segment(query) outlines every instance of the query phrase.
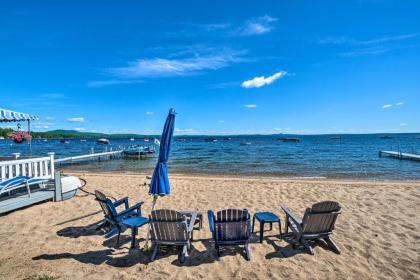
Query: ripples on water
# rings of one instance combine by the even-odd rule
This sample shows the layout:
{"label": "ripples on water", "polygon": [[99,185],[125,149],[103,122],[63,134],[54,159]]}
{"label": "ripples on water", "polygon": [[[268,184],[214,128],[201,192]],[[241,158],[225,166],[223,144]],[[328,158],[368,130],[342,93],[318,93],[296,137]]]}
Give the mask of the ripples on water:
{"label": "ripples on water", "polygon": [[[232,136],[228,142],[222,137],[215,137],[218,142],[205,142],[205,137],[182,137],[182,142],[177,137],[173,142],[169,164],[170,172],[175,173],[244,175],[259,175],[289,177],[363,178],[374,179],[420,179],[420,162],[387,158],[380,158],[377,153],[381,150],[400,150],[404,152],[420,154],[420,140],[414,134],[397,134],[391,139],[381,139],[379,135],[342,135],[340,139],[330,139],[331,135],[313,136],[299,136],[301,143],[285,143],[277,140],[278,136]],[[97,145],[93,139],[82,142],[72,139],[69,144],[62,144],[57,140],[49,140],[45,142],[34,140],[32,144],[33,155],[45,155],[50,151],[56,152],[56,157],[72,156],[90,153],[91,147],[95,147],[95,152],[100,152],[107,148],[116,149],[121,146],[127,146],[133,144],[142,144],[141,139],[132,142],[127,139],[116,139],[111,141],[111,145],[105,146]],[[110,171],[151,172],[156,164],[156,157],[145,160],[126,160],[122,159],[109,161],[87,163],[67,166],[67,169],[82,171]],[[15,152],[20,152],[24,155],[28,153],[28,145],[24,144],[16,145],[7,140],[0,140],[0,156],[10,155]],[[244,142],[250,142],[252,145],[240,145]]]}

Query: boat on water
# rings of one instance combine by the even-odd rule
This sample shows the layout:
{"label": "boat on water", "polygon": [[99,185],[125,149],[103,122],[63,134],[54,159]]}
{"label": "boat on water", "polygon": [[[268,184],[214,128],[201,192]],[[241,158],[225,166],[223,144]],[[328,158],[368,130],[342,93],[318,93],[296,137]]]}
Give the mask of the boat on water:
{"label": "boat on water", "polygon": [[46,139],[41,140],[44,142],[45,142],[49,141]]}
{"label": "boat on water", "polygon": [[233,139],[230,137],[226,137],[225,136],[224,141],[230,141]]}
{"label": "boat on water", "polygon": [[341,139],[341,137],[339,136],[332,136],[334,137],[330,137],[330,139],[337,140]]}
{"label": "boat on water", "polygon": [[86,139],[81,139],[80,142],[86,142]]}
{"label": "boat on water", "polygon": [[0,136],[0,140],[4,140],[5,138],[2,136]]}
{"label": "boat on water", "polygon": [[130,141],[134,141],[135,139],[134,138],[130,138]]}
{"label": "boat on water", "polygon": [[386,135],[384,136],[380,136],[380,139],[393,139],[393,137],[391,136]]}
{"label": "boat on water", "polygon": [[99,144],[105,145],[109,144],[109,140],[105,138],[100,138],[96,140],[96,143]]}
{"label": "boat on water", "polygon": [[283,142],[290,142],[299,143],[300,141],[300,139],[298,138],[289,138],[283,137],[285,138],[279,138],[278,140],[282,141]]}
{"label": "boat on water", "polygon": [[66,144],[70,143],[70,140],[66,139],[60,139],[60,143]]}
{"label": "boat on water", "polygon": [[151,140],[148,138],[144,138],[144,142],[149,142]]}
{"label": "boat on water", "polygon": [[204,142],[215,142],[219,141],[215,138],[211,137],[203,139],[206,141]]}
{"label": "boat on water", "polygon": [[251,145],[251,142],[246,142],[244,141],[239,144],[241,145]]}
{"label": "boat on water", "polygon": [[122,153],[123,157],[127,158],[138,159],[146,158],[151,155],[155,154],[155,150],[153,147],[149,146],[134,145],[132,146],[127,147],[129,148],[124,149]]}

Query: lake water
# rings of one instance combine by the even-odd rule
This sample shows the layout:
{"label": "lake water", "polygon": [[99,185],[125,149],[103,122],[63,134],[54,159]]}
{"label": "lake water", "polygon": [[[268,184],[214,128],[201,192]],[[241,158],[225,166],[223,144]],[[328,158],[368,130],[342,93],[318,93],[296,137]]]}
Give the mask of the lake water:
{"label": "lake water", "polygon": [[[420,162],[387,158],[380,158],[377,153],[381,150],[400,150],[404,152],[420,154],[420,144],[419,135],[409,134],[393,134],[391,139],[381,139],[379,135],[341,135],[339,139],[331,139],[332,135],[304,136],[293,136],[300,138],[300,143],[284,142],[278,140],[279,136],[244,136],[216,137],[217,142],[206,142],[204,137],[200,136],[188,137],[176,137],[172,146],[170,158],[168,165],[171,173],[192,174],[260,175],[282,177],[316,177],[339,178],[386,179],[420,179]],[[72,140],[67,144],[62,144],[56,139],[45,142],[38,140],[32,140],[32,155],[43,156],[50,152],[56,152],[56,158],[90,153],[92,147],[97,152],[135,144],[144,144],[143,139],[138,139],[133,142],[126,139],[111,139],[111,144],[106,146],[96,144],[94,140],[83,142]],[[99,162],[95,161],[82,164],[67,165],[66,169],[81,171],[109,171],[152,172],[158,158],[153,157],[145,160],[131,160],[121,159]],[[23,156],[28,154],[28,144],[13,144],[8,140],[0,140],[0,156],[9,156],[15,152],[21,152]],[[241,145],[246,142],[250,145]]]}

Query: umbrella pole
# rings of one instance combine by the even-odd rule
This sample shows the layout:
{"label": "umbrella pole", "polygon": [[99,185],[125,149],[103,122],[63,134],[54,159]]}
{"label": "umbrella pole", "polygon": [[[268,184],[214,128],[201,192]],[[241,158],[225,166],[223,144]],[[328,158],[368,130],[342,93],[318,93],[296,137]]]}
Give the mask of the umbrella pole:
{"label": "umbrella pole", "polygon": [[[150,223],[149,221],[147,235],[145,244],[144,249],[144,251],[148,251],[149,249],[148,244],[150,237]],[[158,196],[159,195],[154,195],[153,197],[152,210],[151,210],[152,212],[155,208]]]}

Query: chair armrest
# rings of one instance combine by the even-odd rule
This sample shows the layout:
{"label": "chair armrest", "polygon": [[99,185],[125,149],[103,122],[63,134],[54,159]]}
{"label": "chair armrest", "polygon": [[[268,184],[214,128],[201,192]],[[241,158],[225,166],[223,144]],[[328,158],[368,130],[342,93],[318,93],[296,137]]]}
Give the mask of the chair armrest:
{"label": "chair armrest", "polygon": [[194,227],[197,216],[197,212],[193,211],[191,214],[190,223],[188,226],[188,232],[192,232]]}
{"label": "chair armrest", "polygon": [[123,204],[125,204],[125,207],[126,209],[129,208],[128,199],[129,197],[128,196],[123,198],[122,198],[114,202],[113,203],[114,206],[117,207]]}
{"label": "chair armrest", "polygon": [[289,208],[281,206],[283,207],[280,208],[282,208],[286,215],[286,218],[290,218],[293,222],[300,226],[301,226],[302,222],[302,219],[295,215]]}
{"label": "chair armrest", "polygon": [[137,211],[138,216],[141,216],[141,207],[143,203],[144,205],[144,202],[140,202],[118,213],[118,216],[124,215],[131,212],[136,211]]}
{"label": "chair armrest", "polygon": [[209,210],[208,213],[208,218],[210,231],[214,233],[215,229],[214,224],[214,214],[212,210]]}

